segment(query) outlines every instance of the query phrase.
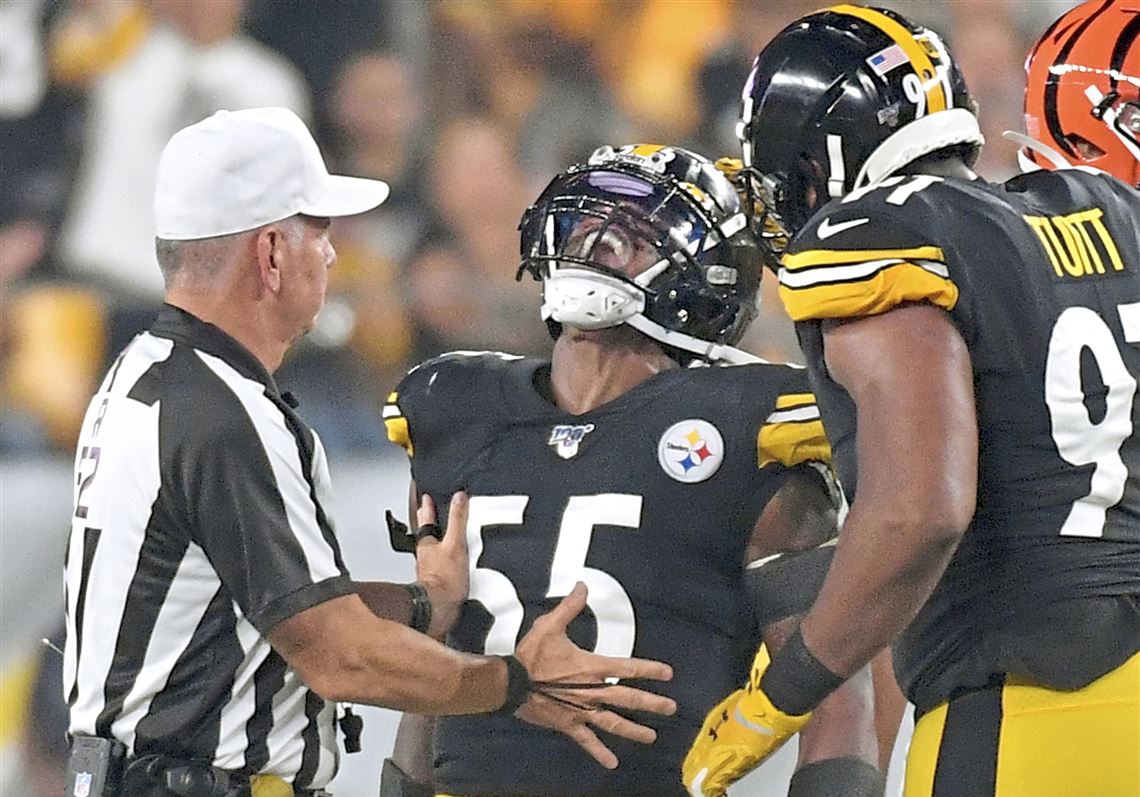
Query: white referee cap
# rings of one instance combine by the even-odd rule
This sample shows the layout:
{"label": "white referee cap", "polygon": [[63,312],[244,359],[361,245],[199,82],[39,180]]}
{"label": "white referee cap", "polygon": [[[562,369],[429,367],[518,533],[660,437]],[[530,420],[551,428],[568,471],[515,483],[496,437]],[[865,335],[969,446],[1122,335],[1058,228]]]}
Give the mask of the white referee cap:
{"label": "white referee cap", "polygon": [[349,216],[365,212],[381,204],[389,195],[389,186],[382,181],[329,174],[315,140],[302,120],[289,109],[273,107],[219,112],[174,134],[162,152],[157,171],[155,202],[156,237],[169,240],[196,240],[247,231],[299,214],[321,217]]}

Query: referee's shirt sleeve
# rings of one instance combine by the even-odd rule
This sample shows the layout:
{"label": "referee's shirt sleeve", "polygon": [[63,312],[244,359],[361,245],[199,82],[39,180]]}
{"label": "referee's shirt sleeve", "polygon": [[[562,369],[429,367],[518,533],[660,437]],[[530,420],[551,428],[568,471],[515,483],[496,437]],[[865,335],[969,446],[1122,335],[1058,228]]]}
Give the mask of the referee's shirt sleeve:
{"label": "referee's shirt sleeve", "polygon": [[201,546],[222,582],[243,613],[263,635],[284,620],[312,606],[354,591],[342,561],[339,548],[322,500],[329,494],[328,473],[323,451],[312,432],[297,419],[264,394],[240,390],[217,398],[214,421],[183,460],[182,476],[193,540]]}

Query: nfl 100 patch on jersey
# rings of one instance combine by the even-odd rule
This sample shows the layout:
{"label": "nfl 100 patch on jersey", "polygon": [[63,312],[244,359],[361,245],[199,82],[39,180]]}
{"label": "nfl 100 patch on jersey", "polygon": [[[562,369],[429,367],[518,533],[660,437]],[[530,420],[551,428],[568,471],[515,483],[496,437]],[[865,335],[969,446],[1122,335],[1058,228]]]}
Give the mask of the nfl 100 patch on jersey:
{"label": "nfl 100 patch on jersey", "polygon": [[578,452],[580,444],[586,435],[595,430],[595,425],[591,423],[575,425],[555,425],[551,430],[548,443],[562,459],[569,459],[574,457]]}

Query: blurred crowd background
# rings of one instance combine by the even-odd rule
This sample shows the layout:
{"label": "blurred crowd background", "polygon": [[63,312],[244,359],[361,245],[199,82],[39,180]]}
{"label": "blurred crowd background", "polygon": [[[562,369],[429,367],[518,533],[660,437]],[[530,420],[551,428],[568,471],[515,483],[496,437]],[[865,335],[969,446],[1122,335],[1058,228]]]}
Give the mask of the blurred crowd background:
{"label": "blurred crowd background", "polygon": [[[537,316],[539,285],[515,282],[518,217],[553,175],[601,145],[636,141],[685,145],[712,157],[737,151],[733,133],[741,86],[755,51],[790,20],[820,6],[816,0],[335,0],[0,0],[0,452],[70,450],[87,400],[110,358],[151,319],[161,299],[161,279],[154,261],[151,200],[157,155],[172,132],[221,108],[286,105],[310,122],[332,168],[392,184],[392,199],[366,216],[337,223],[333,233],[340,260],[332,273],[329,306],[280,374],[282,386],[295,391],[332,454],[384,446],[377,409],[405,368],[440,351],[459,349],[542,353],[550,344]],[[980,171],[1002,179],[1015,170],[1014,150],[999,133],[1019,128],[1024,55],[1048,22],[1072,2],[919,1],[886,3],[942,33],[949,41],[981,106],[987,144]],[[745,346],[767,358],[797,359],[794,339],[769,283],[760,318]]]}
{"label": "blurred crowd background", "polygon": [[[46,455],[70,456],[87,401],[110,360],[155,315],[163,291],[153,252],[152,191],[158,154],[172,132],[221,108],[288,106],[310,123],[333,170],[388,181],[392,199],[370,214],[336,223],[333,234],[339,258],[317,329],[299,345],[279,374],[279,383],[301,397],[303,414],[318,430],[332,457],[375,454],[386,446],[379,411],[385,395],[408,367],[433,354],[458,349],[544,354],[551,344],[538,318],[539,284],[516,281],[518,218],[554,174],[600,146],[638,141],[684,145],[712,157],[738,153],[733,133],[742,83],[756,51],[789,21],[824,4],[797,0],[0,0],[0,461]],[[1000,137],[1003,129],[1020,129],[1025,54],[1050,21],[1075,3],[1070,0],[882,1],[946,37],[978,101],[988,143],[978,169],[990,179],[1004,179],[1016,170],[1015,148]],[[767,279],[760,318],[744,341],[745,348],[772,359],[799,359],[791,328]],[[58,730],[44,726],[44,746],[58,750]]]}

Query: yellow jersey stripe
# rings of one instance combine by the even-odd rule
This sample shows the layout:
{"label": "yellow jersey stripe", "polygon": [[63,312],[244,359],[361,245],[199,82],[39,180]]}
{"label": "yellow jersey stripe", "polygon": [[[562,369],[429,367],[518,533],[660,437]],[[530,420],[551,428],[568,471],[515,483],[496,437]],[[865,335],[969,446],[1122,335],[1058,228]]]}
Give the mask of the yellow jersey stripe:
{"label": "yellow jersey stripe", "polygon": [[911,67],[920,80],[927,96],[927,110],[931,113],[948,109],[950,104],[943,80],[930,57],[907,28],[888,16],[876,10],[847,4],[832,7],[833,12],[857,17],[878,28],[898,45],[908,57]]}
{"label": "yellow jersey stripe", "polygon": [[388,440],[403,447],[410,458],[413,454],[413,447],[410,437],[408,423],[407,419],[403,417],[391,417],[383,419],[387,432]]}
{"label": "yellow jersey stripe", "polygon": [[818,266],[857,263],[875,260],[896,259],[904,260],[911,259],[944,262],[943,250],[935,246],[922,246],[905,249],[855,250],[809,250],[791,255],[784,255],[780,264],[782,268],[792,271]]}
{"label": "yellow jersey stripe", "polygon": [[792,289],[780,284],[779,293],[785,309],[794,321],[831,318],[851,318],[880,314],[904,303],[926,301],[949,311],[956,306],[959,296],[958,288],[952,281],[912,263],[901,262],[880,270],[871,278],[854,281],[821,283],[806,288]]}
{"label": "yellow jersey stripe", "polygon": [[818,418],[805,422],[783,422],[763,424],[757,436],[757,460],[759,469],[771,464],[780,464],[790,467],[808,462],[819,462],[831,466],[831,453],[822,422]]}
{"label": "yellow jersey stripe", "polygon": [[788,394],[780,395],[777,399],[775,405],[777,409],[786,409],[790,407],[806,404],[815,404],[816,401],[813,393],[800,393],[798,394]]}

